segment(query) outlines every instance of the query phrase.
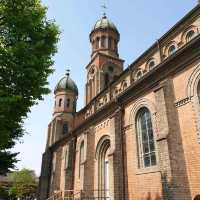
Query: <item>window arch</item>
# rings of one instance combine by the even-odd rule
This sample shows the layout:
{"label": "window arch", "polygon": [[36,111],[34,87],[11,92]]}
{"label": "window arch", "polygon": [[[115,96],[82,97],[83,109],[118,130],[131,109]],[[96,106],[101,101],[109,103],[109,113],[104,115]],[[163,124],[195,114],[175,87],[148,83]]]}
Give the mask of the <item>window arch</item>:
{"label": "window arch", "polygon": [[68,109],[70,106],[70,99],[68,97],[67,102],[67,104],[66,105]]}
{"label": "window arch", "polygon": [[109,190],[110,182],[109,177],[110,165],[109,161],[110,145],[110,140],[108,136],[104,136],[99,142],[97,146],[96,155],[96,157],[98,161],[98,190],[99,192],[98,197],[104,199],[104,198],[106,199],[110,197]]}
{"label": "window arch", "polygon": [[102,36],[101,41],[101,47],[104,48],[106,47],[106,37],[104,36]]}
{"label": "window arch", "polygon": [[82,178],[84,173],[84,155],[85,157],[84,152],[84,141],[82,141],[80,146],[79,159],[79,178]]}
{"label": "window arch", "polygon": [[100,40],[99,36],[96,40],[96,49],[100,48],[99,47]]}
{"label": "window arch", "polygon": [[138,167],[140,168],[144,168],[148,167],[155,166],[157,161],[156,160],[156,156],[155,145],[153,129],[152,125],[151,114],[149,110],[145,107],[142,107],[138,112],[136,116],[136,125],[137,139],[138,159]]}
{"label": "window arch", "polygon": [[195,200],[200,200],[200,195],[196,195],[194,199]]}
{"label": "window arch", "polygon": [[59,107],[63,106],[62,105],[62,99],[59,99]]}
{"label": "window arch", "polygon": [[154,66],[155,68],[156,63],[154,59],[150,59],[147,64],[148,68],[146,69],[150,69],[149,70],[153,68]]}
{"label": "window arch", "polygon": [[136,75],[136,79],[140,79],[142,76],[142,71],[138,71]]}
{"label": "window arch", "polygon": [[191,30],[187,32],[186,37],[186,42],[188,42],[192,40],[195,36],[195,31],[193,30]]}
{"label": "window arch", "polygon": [[69,130],[68,123],[66,121],[63,125],[63,135],[67,134]]}
{"label": "window arch", "polygon": [[175,44],[172,44],[168,49],[168,54],[169,56],[175,53],[177,49]]}
{"label": "window arch", "polygon": [[111,49],[112,49],[112,37],[109,37],[108,40],[108,48]]}

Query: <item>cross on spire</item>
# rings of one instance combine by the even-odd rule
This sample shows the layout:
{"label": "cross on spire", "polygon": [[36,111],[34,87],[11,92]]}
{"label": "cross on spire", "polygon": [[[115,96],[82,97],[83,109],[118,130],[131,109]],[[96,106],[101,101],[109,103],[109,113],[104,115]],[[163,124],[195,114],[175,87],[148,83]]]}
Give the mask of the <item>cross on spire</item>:
{"label": "cross on spire", "polygon": [[103,17],[106,17],[106,11],[107,7],[106,4],[106,0],[103,0],[102,7],[101,5],[103,13]]}
{"label": "cross on spire", "polygon": [[67,69],[66,72],[66,76],[69,76],[70,74],[70,69]]}

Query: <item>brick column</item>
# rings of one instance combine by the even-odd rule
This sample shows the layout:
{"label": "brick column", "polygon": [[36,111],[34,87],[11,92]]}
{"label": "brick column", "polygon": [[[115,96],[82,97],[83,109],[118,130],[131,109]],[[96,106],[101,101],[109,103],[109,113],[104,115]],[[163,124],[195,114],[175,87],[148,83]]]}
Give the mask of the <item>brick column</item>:
{"label": "brick column", "polygon": [[110,170],[110,192],[111,200],[122,200],[124,199],[123,188],[123,162],[122,157],[123,159],[122,152],[122,126],[121,117],[122,113],[121,110],[117,110],[110,118],[111,122],[110,128],[111,142],[111,152],[109,156]]}
{"label": "brick column", "polygon": [[44,200],[48,198],[49,188],[51,172],[51,163],[52,155],[50,151],[48,149],[43,155],[42,160],[41,175],[39,181],[38,198],[38,200]]}
{"label": "brick column", "polygon": [[85,195],[89,197],[92,197],[94,194],[94,171],[95,165],[94,167],[95,161],[95,142],[94,131],[94,127],[90,127],[90,129],[86,131],[86,138],[87,136],[86,145],[86,160],[84,164],[84,175],[83,182],[84,180],[83,186],[83,190]]}
{"label": "brick column", "polygon": [[65,170],[65,190],[73,190],[74,174],[74,167],[75,161],[74,163],[76,151],[75,142],[77,140],[73,139],[72,140],[68,142],[69,147],[68,148],[68,164],[66,169]]}
{"label": "brick column", "polygon": [[171,79],[168,79],[160,85],[160,87],[155,90],[156,105],[157,113],[156,119],[157,123],[157,144],[159,156],[159,162],[161,173],[163,188],[163,195],[165,200],[169,200],[176,199],[186,200],[191,199],[185,161],[184,152],[182,144],[182,140],[180,130],[179,119],[178,114],[176,108],[174,104],[175,100],[174,93],[173,83]]}

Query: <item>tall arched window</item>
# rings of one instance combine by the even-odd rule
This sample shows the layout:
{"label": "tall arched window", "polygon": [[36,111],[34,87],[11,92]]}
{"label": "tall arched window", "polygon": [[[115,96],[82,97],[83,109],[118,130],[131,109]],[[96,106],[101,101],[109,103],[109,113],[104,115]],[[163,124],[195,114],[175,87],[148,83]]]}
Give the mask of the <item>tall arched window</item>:
{"label": "tall arched window", "polygon": [[70,106],[70,99],[67,99],[67,104],[66,105],[68,109]]}
{"label": "tall arched window", "polygon": [[62,99],[59,99],[59,107],[63,106],[62,105]]}
{"label": "tall arched window", "polygon": [[96,49],[98,49],[99,48],[100,38],[97,38],[96,41]]}
{"label": "tall arched window", "polygon": [[110,36],[108,39],[108,48],[111,49],[112,49],[112,38]]}
{"label": "tall arched window", "polygon": [[108,73],[106,73],[104,77],[105,87],[107,87],[108,86],[110,82],[110,78]]}
{"label": "tall arched window", "polygon": [[101,141],[100,141],[97,147],[98,159],[98,188],[99,192],[98,197],[101,199],[109,199],[110,197],[109,191],[110,189],[109,171],[110,171],[109,155],[110,149],[110,140],[106,137]]}
{"label": "tall arched window", "polygon": [[175,45],[171,45],[168,50],[168,54],[169,56],[176,52],[176,46]]}
{"label": "tall arched window", "polygon": [[138,152],[138,167],[141,168],[148,167],[156,165],[156,157],[155,146],[154,135],[152,125],[151,115],[149,111],[146,107],[142,108],[141,108],[138,113],[136,119],[137,138]]}
{"label": "tall arched window", "polygon": [[63,125],[63,135],[67,134],[69,130],[68,123],[66,121]]}
{"label": "tall arched window", "polygon": [[106,37],[104,35],[101,39],[101,47],[104,48],[106,47]]}
{"label": "tall arched window", "polygon": [[186,42],[188,42],[193,39],[195,35],[195,31],[194,30],[190,30],[186,35]]}
{"label": "tall arched window", "polygon": [[84,170],[84,141],[82,141],[80,146],[79,161],[79,178],[83,179],[81,178],[83,178]]}

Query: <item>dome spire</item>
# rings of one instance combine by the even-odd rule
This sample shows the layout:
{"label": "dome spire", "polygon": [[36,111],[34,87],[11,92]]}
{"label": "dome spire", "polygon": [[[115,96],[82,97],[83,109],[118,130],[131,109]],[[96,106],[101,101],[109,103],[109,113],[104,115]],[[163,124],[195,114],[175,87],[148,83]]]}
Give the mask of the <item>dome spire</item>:
{"label": "dome spire", "polygon": [[103,0],[103,3],[101,7],[102,7],[103,17],[104,18],[106,18],[106,12],[107,8],[106,4],[106,0]]}
{"label": "dome spire", "polygon": [[66,72],[66,76],[69,77],[70,75],[70,69],[67,69]]}

